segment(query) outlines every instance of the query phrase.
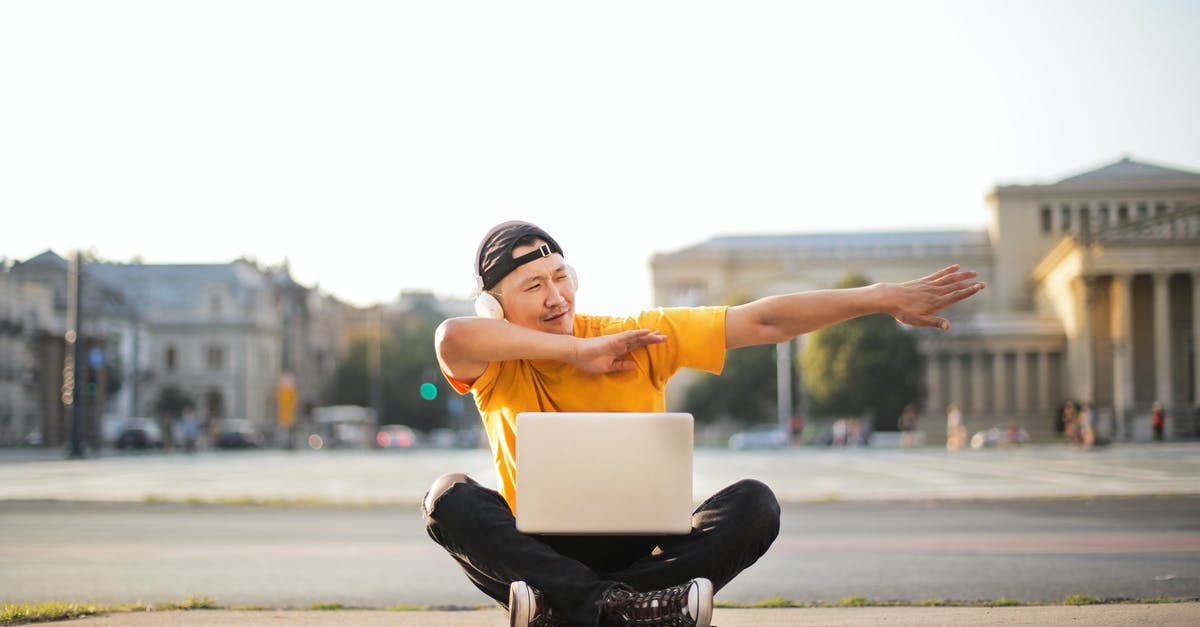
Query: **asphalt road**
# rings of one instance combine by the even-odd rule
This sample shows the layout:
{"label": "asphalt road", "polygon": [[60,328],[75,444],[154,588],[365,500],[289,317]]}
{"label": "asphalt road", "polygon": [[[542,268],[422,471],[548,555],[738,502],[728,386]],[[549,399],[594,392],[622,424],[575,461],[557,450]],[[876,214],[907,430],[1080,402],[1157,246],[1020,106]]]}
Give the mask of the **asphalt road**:
{"label": "asphalt road", "polygon": [[[116,602],[179,600],[196,595],[213,597],[219,604],[306,607],[317,602],[376,608],[398,605],[473,606],[488,604],[426,534],[413,506],[311,507],[19,501],[0,501],[0,600],[10,602],[49,600]],[[1107,598],[1200,597],[1200,496],[1177,496],[1049,500],[949,501],[877,501],[785,504],[781,536],[768,554],[718,595],[718,600],[748,602],[779,596],[798,601],[834,601],[851,595],[881,600],[974,600],[1007,597],[1025,601],[1059,601],[1071,593]]]}

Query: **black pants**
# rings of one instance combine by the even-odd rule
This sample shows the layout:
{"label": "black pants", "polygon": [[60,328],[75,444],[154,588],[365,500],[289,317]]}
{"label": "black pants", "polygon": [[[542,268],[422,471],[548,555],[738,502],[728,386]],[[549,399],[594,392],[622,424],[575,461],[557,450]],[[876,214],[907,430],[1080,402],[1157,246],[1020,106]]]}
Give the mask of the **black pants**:
{"label": "black pants", "polygon": [[780,508],[772,491],[760,481],[744,480],[725,488],[701,504],[692,517],[692,532],[682,536],[564,536],[528,535],[517,531],[513,514],[500,494],[468,478],[466,483],[455,483],[436,500],[431,511],[424,511],[427,531],[431,538],[449,552],[477,588],[507,607],[509,584],[521,579],[542,592],[548,603],[574,624],[596,625],[601,617],[597,603],[609,587],[620,582],[642,592],[670,587],[698,577],[709,578],[717,591],[764,554],[779,533]]}

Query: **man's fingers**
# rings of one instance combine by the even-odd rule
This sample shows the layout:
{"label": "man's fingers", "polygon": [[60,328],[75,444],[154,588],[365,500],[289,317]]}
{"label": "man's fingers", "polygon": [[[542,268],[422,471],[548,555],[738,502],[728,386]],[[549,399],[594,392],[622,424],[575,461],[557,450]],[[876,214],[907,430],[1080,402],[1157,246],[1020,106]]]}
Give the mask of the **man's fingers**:
{"label": "man's fingers", "polygon": [[932,285],[943,286],[952,285],[957,283],[975,278],[977,276],[977,272],[971,271],[963,271],[965,272],[949,273],[944,275],[935,280],[931,281]]}
{"label": "man's fingers", "polygon": [[924,280],[929,281],[935,281],[958,270],[960,266],[957,263],[942,269],[927,276]]}
{"label": "man's fingers", "polygon": [[646,345],[660,343],[666,341],[666,336],[658,331],[647,329],[638,329],[622,333],[623,339],[628,350],[632,350]]}

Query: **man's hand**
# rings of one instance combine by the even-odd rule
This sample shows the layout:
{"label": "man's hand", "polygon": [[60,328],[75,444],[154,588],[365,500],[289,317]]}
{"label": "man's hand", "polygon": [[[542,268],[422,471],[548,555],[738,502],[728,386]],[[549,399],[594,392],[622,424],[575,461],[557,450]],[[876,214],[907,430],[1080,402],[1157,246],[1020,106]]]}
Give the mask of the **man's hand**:
{"label": "man's hand", "polygon": [[644,346],[665,342],[668,337],[657,331],[646,329],[637,329],[609,335],[580,339],[572,363],[581,370],[594,374],[600,374],[631,370],[636,367],[635,362],[627,356],[633,351]]}
{"label": "man's hand", "polygon": [[895,284],[884,284],[887,312],[900,322],[911,326],[924,327],[935,327],[942,330],[950,329],[950,322],[933,314],[980,291],[985,287],[984,283],[970,281],[978,275],[974,272],[959,272],[959,265],[955,264],[922,278]]}

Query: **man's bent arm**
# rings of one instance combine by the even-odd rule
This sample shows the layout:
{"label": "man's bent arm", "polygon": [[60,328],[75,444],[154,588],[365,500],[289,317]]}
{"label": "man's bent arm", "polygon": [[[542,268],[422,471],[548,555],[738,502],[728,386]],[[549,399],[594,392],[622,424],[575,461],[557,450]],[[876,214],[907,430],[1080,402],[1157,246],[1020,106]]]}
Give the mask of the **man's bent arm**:
{"label": "man's bent arm", "polygon": [[667,340],[665,336],[652,330],[640,329],[591,338],[577,338],[572,335],[547,333],[500,320],[476,317],[461,317],[446,320],[438,327],[435,337],[435,348],[441,368],[453,378],[468,383],[473,383],[486,369],[490,362],[521,359],[548,359],[570,363],[588,372],[605,373],[632,369],[635,363],[626,357],[633,349]]}
{"label": "man's bent arm", "polygon": [[821,290],[768,297],[728,309],[726,316],[726,348],[783,342],[802,334],[860,316],[875,313],[888,313],[901,322],[914,326],[928,326],[943,329],[949,328],[948,320],[933,315],[943,308],[968,297],[982,289],[985,284],[971,281],[977,274],[973,272],[959,272],[956,264],[923,278],[901,283],[882,283],[856,288]]}

